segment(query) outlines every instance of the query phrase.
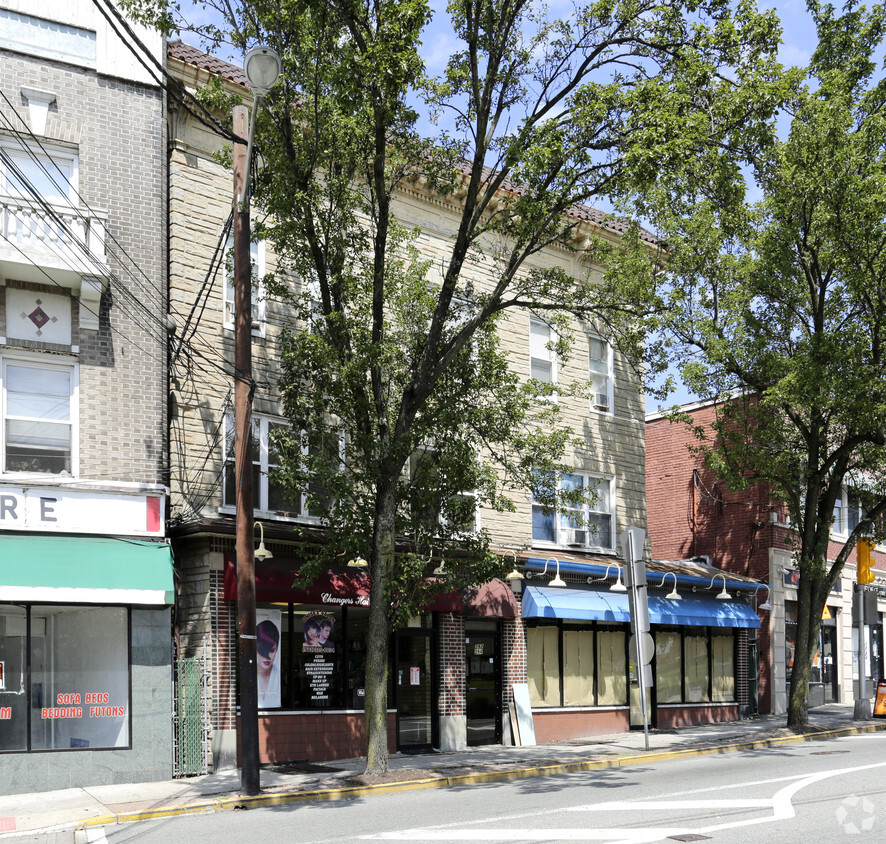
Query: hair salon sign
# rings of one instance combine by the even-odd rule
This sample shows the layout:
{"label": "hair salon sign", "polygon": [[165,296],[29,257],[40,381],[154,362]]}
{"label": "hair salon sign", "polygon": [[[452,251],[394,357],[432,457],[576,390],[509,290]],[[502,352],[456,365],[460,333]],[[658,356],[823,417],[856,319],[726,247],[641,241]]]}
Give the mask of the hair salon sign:
{"label": "hair salon sign", "polygon": [[151,493],[140,492],[126,493],[44,486],[34,487],[21,487],[0,485],[0,530],[129,535],[136,536],[163,536],[165,496],[159,491]]}

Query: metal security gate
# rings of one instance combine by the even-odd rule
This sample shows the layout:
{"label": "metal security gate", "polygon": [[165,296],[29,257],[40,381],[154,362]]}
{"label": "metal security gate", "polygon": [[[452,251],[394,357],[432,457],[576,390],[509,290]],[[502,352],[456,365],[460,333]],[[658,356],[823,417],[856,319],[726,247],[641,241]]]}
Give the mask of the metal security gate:
{"label": "metal security gate", "polygon": [[179,777],[192,776],[209,773],[208,679],[205,656],[175,659],[175,699],[173,732],[174,736],[174,776]]}

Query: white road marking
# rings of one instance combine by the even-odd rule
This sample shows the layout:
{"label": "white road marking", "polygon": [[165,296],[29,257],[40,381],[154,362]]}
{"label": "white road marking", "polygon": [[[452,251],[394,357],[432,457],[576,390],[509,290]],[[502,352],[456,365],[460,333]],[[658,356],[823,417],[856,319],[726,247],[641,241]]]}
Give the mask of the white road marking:
{"label": "white road marking", "polygon": [[[886,762],[867,765],[749,783],[718,786],[684,793],[699,793],[788,781],[793,781],[767,799],[661,800],[615,801],[570,808],[566,811],[614,811],[706,809],[713,813],[721,809],[771,809],[771,813],[764,816],[730,821],[704,827],[674,827],[585,829],[504,828],[457,828],[461,824],[456,823],[427,828],[418,828],[361,836],[361,840],[440,841],[574,841],[606,841],[612,844],[650,844],[676,835],[701,834],[795,818],[792,797],[808,786],[829,778],[885,767]],[[521,817],[539,817],[561,813],[561,809],[526,814]],[[500,822],[506,818],[490,818],[487,822]]]}

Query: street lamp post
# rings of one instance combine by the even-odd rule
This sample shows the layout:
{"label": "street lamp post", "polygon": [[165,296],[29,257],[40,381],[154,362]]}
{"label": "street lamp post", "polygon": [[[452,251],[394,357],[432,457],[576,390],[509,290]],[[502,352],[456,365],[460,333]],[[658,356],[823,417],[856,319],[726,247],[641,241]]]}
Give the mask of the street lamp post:
{"label": "street lamp post", "polygon": [[251,419],[253,386],[251,344],[252,318],[249,200],[249,178],[255,120],[261,100],[277,80],[281,68],[280,57],[266,47],[258,47],[247,53],[244,62],[244,71],[254,95],[254,112],[251,127],[245,106],[236,106],[233,111],[234,134],[242,138],[248,134],[248,144],[235,143],[233,149],[233,244],[235,299],[235,370],[234,381],[236,509],[236,540],[239,661],[241,767],[241,790],[247,795],[257,795],[260,791],[258,740],[256,653],[256,612],[253,540],[254,506],[252,483],[252,428]]}

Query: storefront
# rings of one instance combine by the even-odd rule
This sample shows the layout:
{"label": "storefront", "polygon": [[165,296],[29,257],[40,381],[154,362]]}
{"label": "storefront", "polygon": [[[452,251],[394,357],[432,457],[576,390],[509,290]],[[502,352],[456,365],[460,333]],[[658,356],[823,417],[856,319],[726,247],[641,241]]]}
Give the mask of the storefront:
{"label": "storefront", "polygon": [[[98,536],[62,532],[0,532],[0,755],[0,791],[6,794],[128,781],[167,779],[172,775],[172,709],[170,609],[173,599],[172,557],[166,542],[130,536]],[[105,496],[92,494],[92,504],[123,513],[123,529],[127,516],[138,512],[140,534],[149,535],[160,504],[158,496]],[[43,489],[43,515],[51,508],[61,521],[64,511],[83,504],[82,496],[71,496],[69,491]],[[12,502],[12,491],[6,490],[7,502]]]}
{"label": "storefront", "polygon": [[[566,586],[525,584],[521,608],[527,647],[527,677],[537,740],[544,741],[627,730],[642,724],[637,670],[630,657],[630,615],[627,593],[580,583],[566,575]],[[738,719],[747,699],[747,631],[761,627],[759,617],[743,599],[717,600],[713,595],[690,591],[703,588],[701,578],[685,577],[667,581],[688,586],[678,599],[665,597],[664,591],[650,589],[648,601],[654,651],[652,688],[648,690],[651,725],[661,728]],[[605,571],[606,567],[593,566],[589,571]]]}
{"label": "storefront", "polygon": [[[369,576],[361,570],[328,571],[310,580],[301,576],[299,560],[280,556],[256,564],[256,584],[260,757],[262,763],[277,763],[303,759],[314,761],[357,756],[365,754],[364,700],[369,613]],[[519,613],[513,593],[501,580],[461,593],[442,593],[404,628],[392,633],[388,681],[388,742],[391,749],[404,750],[459,747],[501,741],[503,728],[502,624],[513,623]],[[227,553],[224,564],[222,616],[228,625],[235,618],[236,572],[233,554]],[[221,664],[230,660],[233,668],[232,631],[219,626],[216,636]],[[229,731],[215,730],[216,759],[219,745],[237,739]]]}

